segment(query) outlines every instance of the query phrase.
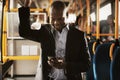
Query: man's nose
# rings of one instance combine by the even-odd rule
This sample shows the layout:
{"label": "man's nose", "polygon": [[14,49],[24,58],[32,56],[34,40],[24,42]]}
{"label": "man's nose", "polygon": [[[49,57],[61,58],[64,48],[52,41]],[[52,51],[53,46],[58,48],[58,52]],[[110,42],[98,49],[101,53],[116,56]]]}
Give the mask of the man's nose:
{"label": "man's nose", "polygon": [[56,25],[59,24],[59,21],[55,20],[57,21],[54,21],[55,26]]}
{"label": "man's nose", "polygon": [[54,21],[54,24],[58,23],[56,22],[58,21]]}

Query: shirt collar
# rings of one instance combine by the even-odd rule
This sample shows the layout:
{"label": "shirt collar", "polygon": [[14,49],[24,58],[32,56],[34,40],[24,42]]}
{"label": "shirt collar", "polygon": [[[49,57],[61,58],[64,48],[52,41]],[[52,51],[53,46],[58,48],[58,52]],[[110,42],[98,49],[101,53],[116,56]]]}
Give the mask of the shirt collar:
{"label": "shirt collar", "polygon": [[[51,25],[52,28],[51,29],[52,34],[55,30],[55,27],[54,29],[53,25]],[[66,27],[62,28],[65,29],[69,30],[69,24],[67,24]]]}

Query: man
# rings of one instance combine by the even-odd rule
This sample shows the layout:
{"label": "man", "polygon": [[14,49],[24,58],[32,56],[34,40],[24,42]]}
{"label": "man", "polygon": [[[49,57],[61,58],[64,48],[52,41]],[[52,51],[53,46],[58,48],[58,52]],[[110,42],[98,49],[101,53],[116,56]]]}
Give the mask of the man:
{"label": "man", "polygon": [[[114,34],[115,31],[114,18],[112,15],[109,15],[107,18],[107,20],[104,20],[100,22],[100,33],[107,34]],[[102,39],[101,40],[106,42],[107,41],[115,40],[114,39],[114,37],[112,36],[104,36],[100,38]]]}
{"label": "man", "polygon": [[[86,46],[86,41],[84,37],[84,32],[81,31],[75,28],[74,26],[70,27],[70,26],[65,24],[64,19],[65,21],[65,8],[66,8],[64,3],[60,1],[56,1],[52,3],[50,10],[50,19],[51,25],[49,24],[41,25],[40,29],[38,30],[31,30],[30,27],[30,22],[29,18],[30,14],[30,0],[26,0],[25,2],[25,6],[19,8],[19,17],[20,21],[19,32],[22,37],[41,43],[42,53],[42,71],[43,79],[41,80],[82,80],[81,73],[82,72],[86,72],[89,68],[89,57]],[[40,80],[39,78],[38,80]]]}
{"label": "man", "polygon": [[86,30],[86,23],[87,19],[86,21],[86,15],[80,16],[82,15],[78,15],[76,20],[76,24],[81,31],[86,32],[87,28]]}

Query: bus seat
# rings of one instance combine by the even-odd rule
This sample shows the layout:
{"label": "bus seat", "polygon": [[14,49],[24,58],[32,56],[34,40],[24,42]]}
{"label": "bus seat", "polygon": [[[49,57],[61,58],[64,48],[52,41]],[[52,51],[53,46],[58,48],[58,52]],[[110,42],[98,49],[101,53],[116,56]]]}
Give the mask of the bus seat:
{"label": "bus seat", "polygon": [[114,51],[115,47],[115,43],[113,43],[112,45],[111,43],[109,54],[110,59],[112,60],[113,58]]}
{"label": "bus seat", "polygon": [[120,47],[117,47],[117,48],[114,53],[113,58],[113,60],[111,62],[110,72],[110,76],[111,80],[120,80]]}
{"label": "bus seat", "polygon": [[111,44],[112,43],[106,43],[98,45],[98,47],[96,49],[95,56],[94,54],[93,61],[93,67],[94,79],[97,80],[110,80],[110,63],[111,61],[109,55],[109,51]]}
{"label": "bus seat", "polygon": [[95,41],[92,41],[88,43],[88,44],[89,49],[91,60],[94,54],[92,49],[93,47],[93,45]]}
{"label": "bus seat", "polygon": [[87,73],[87,75],[86,79],[89,80],[94,80],[93,69],[93,64],[92,66],[94,53],[93,50],[93,46],[94,48],[94,52],[96,48],[99,44],[97,41],[90,41],[88,44],[90,55],[91,60],[90,69]]}
{"label": "bus seat", "polygon": [[96,49],[99,44],[101,44],[103,43],[98,40],[95,41],[90,41],[88,44],[90,54],[91,60],[92,60],[95,53]]}
{"label": "bus seat", "polygon": [[86,76],[86,80],[94,80],[93,71],[92,63],[93,59],[92,61],[94,54],[92,50],[92,47],[95,41],[90,41],[89,43],[88,41],[88,45],[90,54],[91,64],[90,62],[90,67],[89,71],[88,71]]}

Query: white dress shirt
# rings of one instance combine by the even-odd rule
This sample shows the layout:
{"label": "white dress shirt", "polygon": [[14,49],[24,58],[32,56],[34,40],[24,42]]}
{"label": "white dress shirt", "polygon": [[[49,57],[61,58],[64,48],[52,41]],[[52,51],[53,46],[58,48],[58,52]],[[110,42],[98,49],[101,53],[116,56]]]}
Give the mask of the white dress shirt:
{"label": "white dress shirt", "polygon": [[[58,31],[54,29],[53,31],[52,31],[54,36],[56,49],[55,48],[56,57],[61,58],[63,58],[64,61],[65,57],[65,51],[66,45],[66,41],[68,30],[69,30],[68,25],[64,28],[63,29],[61,33]],[[50,75],[49,73],[49,77],[55,78],[53,79],[55,80],[66,80],[66,77],[64,73],[64,69],[60,69],[52,68]]]}

